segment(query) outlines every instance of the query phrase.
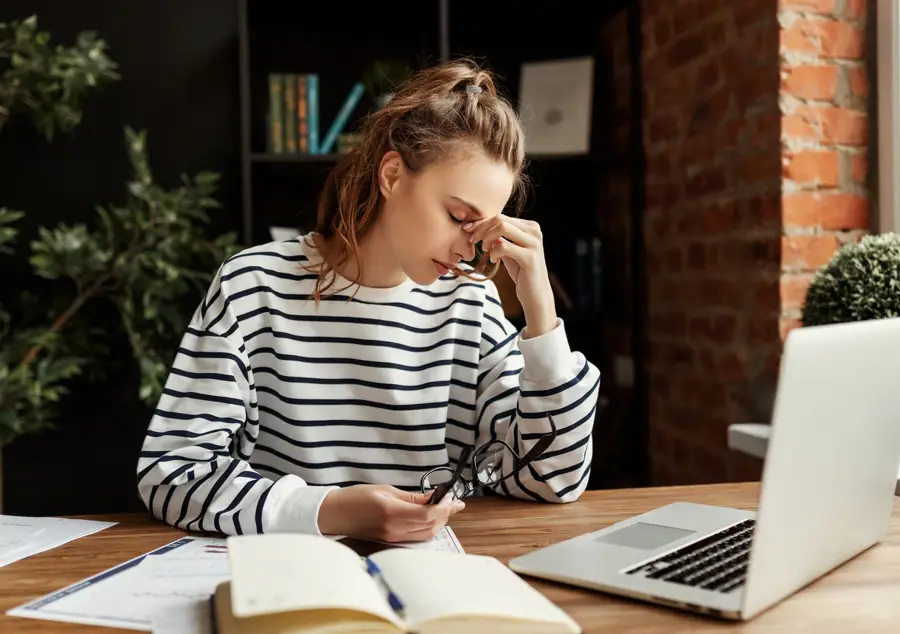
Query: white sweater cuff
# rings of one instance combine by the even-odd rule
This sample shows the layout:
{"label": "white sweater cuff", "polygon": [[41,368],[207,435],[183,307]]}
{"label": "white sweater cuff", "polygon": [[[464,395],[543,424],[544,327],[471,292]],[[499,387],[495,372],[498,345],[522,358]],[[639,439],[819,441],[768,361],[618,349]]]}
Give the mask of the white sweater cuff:
{"label": "white sweater cuff", "polygon": [[318,526],[318,515],[321,504],[328,492],[338,487],[308,485],[298,476],[288,473],[275,482],[269,493],[263,519],[264,533],[303,533],[321,535]]}
{"label": "white sweater cuff", "polygon": [[570,371],[571,361],[571,351],[562,320],[558,318],[556,327],[552,330],[533,338],[525,339],[520,335],[518,345],[523,357],[524,366],[522,372],[522,379],[536,383],[548,383]]}

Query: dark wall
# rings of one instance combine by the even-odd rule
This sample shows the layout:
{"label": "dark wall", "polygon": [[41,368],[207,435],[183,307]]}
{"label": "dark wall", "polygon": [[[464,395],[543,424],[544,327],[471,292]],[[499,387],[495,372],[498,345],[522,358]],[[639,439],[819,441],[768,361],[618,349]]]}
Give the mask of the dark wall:
{"label": "dark wall", "polygon": [[[87,0],[79,3],[56,0],[4,0],[0,5],[0,22],[37,14],[39,26],[51,32],[54,41],[71,44],[80,30],[95,30],[109,45],[108,55],[118,63],[122,79],[88,100],[82,124],[71,134],[46,143],[24,119],[10,124],[0,132],[0,205],[27,211],[19,251],[41,226],[91,220],[95,205],[122,202],[129,170],[122,128],[127,125],[147,131],[150,162],[159,183],[177,187],[180,174],[212,169],[223,174],[218,199],[224,204],[213,220],[213,231],[240,229],[240,164],[236,2],[221,0]],[[135,488],[135,461],[150,413],[137,402],[135,376],[116,375],[107,382],[82,390],[71,400],[57,430],[19,439],[3,451],[4,512],[16,514],[64,514],[142,510]],[[27,279],[23,253],[18,259],[0,258],[0,297],[35,281]]]}

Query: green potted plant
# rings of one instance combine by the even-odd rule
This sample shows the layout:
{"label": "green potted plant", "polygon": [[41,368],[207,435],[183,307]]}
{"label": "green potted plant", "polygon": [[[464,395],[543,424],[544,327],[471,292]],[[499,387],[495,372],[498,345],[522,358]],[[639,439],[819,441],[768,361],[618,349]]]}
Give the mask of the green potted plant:
{"label": "green potted plant", "polygon": [[81,121],[83,105],[90,92],[121,77],[116,72],[117,65],[106,54],[107,44],[92,31],[79,32],[74,46],[51,45],[50,33],[38,29],[36,16],[31,16],[24,20],[0,24],[0,68],[4,69],[0,81],[0,130],[16,113],[28,117],[47,140],[52,140],[56,130],[70,131]]}
{"label": "green potted plant", "polygon": [[[0,450],[19,437],[54,426],[64,408],[66,395],[76,379],[100,378],[111,367],[104,342],[118,331],[126,339],[140,374],[139,399],[152,407],[159,397],[180,337],[220,262],[240,248],[233,233],[207,237],[208,211],[220,207],[214,196],[220,175],[206,171],[183,179],[179,187],[167,188],[155,182],[148,162],[146,132],[125,128],[126,150],[133,171],[122,204],[98,207],[92,222],[42,228],[30,245],[30,264],[34,275],[59,284],[50,298],[24,292],[14,307],[0,310]],[[0,126],[17,113],[31,120],[42,136],[51,140],[56,130],[70,131],[81,119],[81,108],[89,91],[116,78],[114,63],[104,56],[105,42],[83,32],[74,48],[50,47],[48,34],[38,31],[35,18],[0,26],[0,56],[7,56],[10,66],[0,77]],[[12,253],[22,212],[0,207],[0,253]],[[86,312],[102,303],[114,322],[97,325]]]}
{"label": "green potted plant", "polygon": [[808,290],[804,303],[801,322],[803,326],[807,326],[896,317],[900,317],[900,235],[892,233],[864,236],[860,241],[843,245],[826,264],[816,272]]}

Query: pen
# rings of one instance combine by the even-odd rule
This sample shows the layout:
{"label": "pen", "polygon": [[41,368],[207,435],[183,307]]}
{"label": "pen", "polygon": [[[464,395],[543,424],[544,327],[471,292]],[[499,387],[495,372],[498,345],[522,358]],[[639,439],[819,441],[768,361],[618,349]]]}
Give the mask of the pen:
{"label": "pen", "polygon": [[391,607],[401,618],[405,618],[406,614],[404,605],[399,598],[391,589],[387,583],[380,569],[370,558],[366,557],[365,559],[368,573],[380,584],[387,597]]}

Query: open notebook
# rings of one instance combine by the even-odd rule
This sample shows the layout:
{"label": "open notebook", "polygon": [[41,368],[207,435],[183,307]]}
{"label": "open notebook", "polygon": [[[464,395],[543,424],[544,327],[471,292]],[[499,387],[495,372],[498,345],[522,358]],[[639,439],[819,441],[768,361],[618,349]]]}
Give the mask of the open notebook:
{"label": "open notebook", "polygon": [[[228,537],[231,580],[218,586],[213,598],[214,630],[219,634],[313,634],[417,632],[423,634],[467,632],[580,634],[580,625],[494,557],[404,548],[383,550],[368,557],[381,570],[381,577],[371,574],[366,561],[347,546],[324,537],[301,534],[270,534]],[[403,611],[396,611],[388,599],[388,589],[402,602]]]}

